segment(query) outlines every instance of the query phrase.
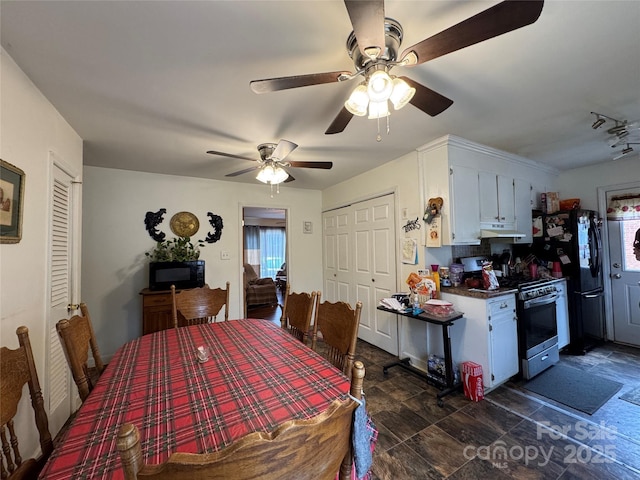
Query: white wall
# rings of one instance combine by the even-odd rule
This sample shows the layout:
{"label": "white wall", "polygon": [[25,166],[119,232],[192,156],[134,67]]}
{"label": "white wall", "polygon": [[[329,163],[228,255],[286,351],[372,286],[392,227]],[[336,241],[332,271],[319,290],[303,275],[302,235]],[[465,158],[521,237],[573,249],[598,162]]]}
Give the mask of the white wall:
{"label": "white wall", "polygon": [[[242,274],[242,206],[288,208],[288,232],[289,278],[297,291],[319,290],[322,286],[321,235],[321,192],[281,186],[280,193],[270,197],[270,188],[262,184],[249,184],[153,174],[87,166],[84,170],[83,197],[83,232],[82,285],[83,299],[89,307],[101,352],[107,359],[125,342],[141,335],[142,298],[138,293],[148,285],[148,264],[144,253],[156,245],[145,229],[144,219],[146,212],[167,208],[163,223],[157,228],[166,233],[167,239],[175,237],[168,226],[172,215],[180,211],[190,211],[198,217],[201,228],[193,238],[203,240],[212,229],[208,220],[207,211],[223,217],[222,239],[201,249],[201,259],[205,260],[205,281],[212,287],[221,287],[230,280],[230,318],[243,317]],[[302,234],[303,221],[312,221],[315,227],[312,234]],[[230,252],[230,260],[220,260],[222,250]]]}
{"label": "white wall", "polygon": [[597,188],[602,187],[623,184],[640,180],[640,160],[637,154],[628,158],[615,161],[608,161],[595,165],[574,169],[561,173],[556,180],[556,188],[560,194],[560,198],[581,198],[581,208],[599,210]]}
{"label": "white wall", "polygon": [[[25,171],[24,213],[22,227],[22,240],[16,244],[0,244],[0,345],[13,349],[18,347],[16,328],[22,324],[28,327],[31,342],[41,386],[44,390],[45,406],[48,398],[45,363],[48,306],[47,271],[50,202],[48,193],[50,189],[51,175],[50,150],[71,169],[81,175],[82,169],[82,140],[20,69],[3,48],[0,52],[0,141],[0,158]],[[31,457],[39,448],[28,391],[25,386],[17,423],[23,458]]]}

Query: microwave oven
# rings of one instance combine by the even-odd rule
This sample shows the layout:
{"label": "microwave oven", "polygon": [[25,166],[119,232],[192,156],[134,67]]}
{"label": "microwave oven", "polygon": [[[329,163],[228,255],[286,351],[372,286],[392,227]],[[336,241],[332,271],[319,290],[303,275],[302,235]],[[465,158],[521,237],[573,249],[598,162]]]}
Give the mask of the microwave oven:
{"label": "microwave oven", "polygon": [[175,285],[176,289],[184,289],[202,287],[204,286],[205,272],[205,260],[194,260],[196,261],[176,262],[153,262],[149,263],[149,290],[169,290],[171,285]]}

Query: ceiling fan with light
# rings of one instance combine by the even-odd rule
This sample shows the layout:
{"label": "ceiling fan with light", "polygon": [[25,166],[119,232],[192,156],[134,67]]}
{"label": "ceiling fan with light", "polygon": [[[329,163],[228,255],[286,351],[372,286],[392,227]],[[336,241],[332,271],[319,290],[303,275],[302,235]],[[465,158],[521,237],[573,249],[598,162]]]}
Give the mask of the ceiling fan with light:
{"label": "ceiling fan with light", "polygon": [[384,16],[384,0],[344,0],[353,28],[347,40],[347,48],[356,72],[339,71],[256,80],[249,82],[254,93],[264,93],[312,85],[346,81],[361,76],[365,78],[360,82],[324,134],[340,133],[344,130],[354,115],[377,119],[389,116],[389,101],[396,111],[409,103],[431,116],[436,116],[453,104],[452,100],[406,77],[390,75],[390,71],[397,66],[411,67],[531,24],[539,18],[545,0],[506,0],[404,50],[399,55],[403,32],[400,23]]}
{"label": "ceiling fan with light", "polygon": [[299,145],[287,140],[282,139],[277,143],[265,143],[258,145],[257,149],[260,155],[260,159],[256,159],[228,153],[210,150],[208,154],[224,156],[248,161],[257,162],[257,165],[225,175],[228,177],[233,177],[254,171],[259,170],[256,179],[264,183],[274,185],[295,180],[284,168],[303,168],[332,169],[333,163],[329,161],[316,162],[300,161],[291,161],[286,159]]}

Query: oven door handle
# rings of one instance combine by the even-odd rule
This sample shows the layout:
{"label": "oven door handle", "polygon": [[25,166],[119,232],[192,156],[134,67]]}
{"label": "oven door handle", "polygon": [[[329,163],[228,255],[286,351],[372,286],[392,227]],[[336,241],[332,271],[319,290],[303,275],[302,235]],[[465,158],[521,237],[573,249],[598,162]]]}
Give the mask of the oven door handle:
{"label": "oven door handle", "polygon": [[541,306],[553,303],[559,298],[559,294],[552,294],[524,301],[523,307],[526,309],[538,306]]}

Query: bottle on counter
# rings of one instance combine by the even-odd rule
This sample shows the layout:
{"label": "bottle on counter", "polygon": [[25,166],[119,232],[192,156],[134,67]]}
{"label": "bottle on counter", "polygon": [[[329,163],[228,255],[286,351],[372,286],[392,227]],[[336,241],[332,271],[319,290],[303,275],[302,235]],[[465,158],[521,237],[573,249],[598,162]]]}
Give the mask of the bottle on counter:
{"label": "bottle on counter", "polygon": [[436,286],[436,288],[432,293],[432,298],[436,298],[439,299],[440,297],[440,275],[438,269],[434,270],[433,269],[431,274]]}

